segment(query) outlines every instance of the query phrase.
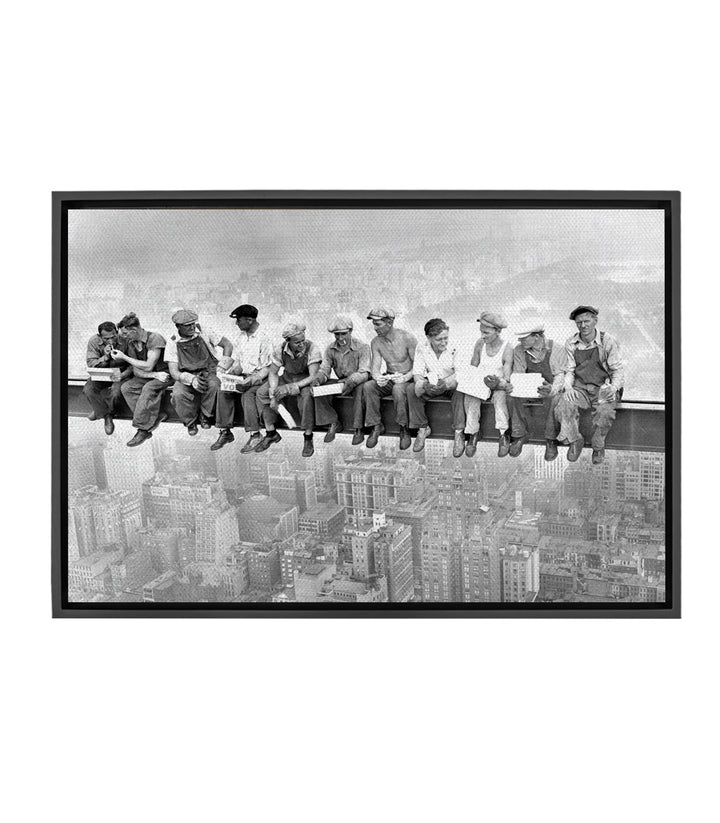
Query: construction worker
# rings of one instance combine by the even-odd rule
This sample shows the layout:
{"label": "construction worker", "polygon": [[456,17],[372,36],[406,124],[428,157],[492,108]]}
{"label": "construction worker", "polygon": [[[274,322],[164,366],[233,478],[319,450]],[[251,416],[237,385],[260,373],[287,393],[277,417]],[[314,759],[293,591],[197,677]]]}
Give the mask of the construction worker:
{"label": "construction worker", "polygon": [[235,392],[219,391],[217,396],[216,417],[216,425],[220,430],[219,437],[210,448],[216,451],[235,439],[231,431],[234,422],[237,392],[241,394],[244,429],[250,436],[239,452],[244,454],[252,452],[262,439],[260,417],[257,405],[257,393],[262,384],[266,382],[270,368],[272,349],[270,338],[260,326],[258,319],[258,308],[249,304],[242,304],[231,312],[230,317],[234,318],[238,331],[233,337],[233,362],[229,368],[224,369],[222,364],[218,364],[218,373],[225,371],[231,375],[242,375],[243,381],[235,384]]}
{"label": "construction worker", "polygon": [[103,419],[105,432],[109,437],[115,430],[113,418],[122,399],[121,386],[122,381],[132,376],[132,367],[120,359],[113,358],[112,354],[113,348],[126,352],[126,341],[119,339],[117,326],[114,322],[106,321],[98,325],[98,333],[90,338],[87,345],[86,360],[88,368],[121,368],[119,379],[106,382],[89,379],[85,385],[83,391],[91,407],[89,419],[96,420]]}
{"label": "construction worker", "polygon": [[[499,433],[498,457],[508,456],[511,440],[507,434],[509,427],[509,418],[507,402],[507,391],[512,389],[510,381],[513,358],[513,349],[501,336],[502,330],[508,326],[502,314],[486,311],[478,319],[481,337],[476,342],[471,360],[471,366],[477,367],[483,376],[483,382],[490,390],[495,412],[495,426]],[[466,431],[470,436],[466,444],[466,456],[475,456],[479,435],[481,411],[481,398],[465,394],[464,401],[466,417]]]}
{"label": "construction worker", "polygon": [[[562,389],[564,377],[565,353],[564,346],[554,344],[554,341],[545,337],[545,325],[541,320],[528,321],[525,330],[516,334],[519,342],[514,348],[513,355],[512,373],[540,373],[544,381],[538,389],[538,394],[543,401],[546,446],[545,459],[549,461],[557,457],[556,424],[554,413],[555,403],[554,399]],[[523,447],[529,438],[528,416],[524,399],[508,394],[507,401],[511,427],[511,442],[508,455],[515,457],[520,455]]]}
{"label": "construction worker", "polygon": [[[305,337],[306,326],[302,321],[289,322],[282,330],[283,342],[277,345],[272,352],[268,381],[257,391],[257,402],[265,424],[266,434],[255,448],[255,452],[261,452],[282,439],[275,427],[280,402],[287,408],[289,399],[296,398],[290,406],[295,406],[300,415],[300,425],[304,433],[303,457],[310,457],[314,454],[313,433],[315,425],[315,411],[311,385],[318,372],[323,356],[318,346]],[[278,375],[281,368],[284,374]]]}
{"label": "construction worker", "polygon": [[[363,427],[364,421],[363,385],[370,377],[370,346],[352,335],[353,321],[348,315],[340,314],[335,317],[328,326],[328,331],[334,335],[335,341],[326,347],[318,372],[310,386],[319,386],[329,382],[343,382],[343,390],[340,396],[353,395],[353,426],[354,434],[351,445],[360,445],[364,439]],[[342,429],[337,413],[327,397],[315,397],[316,422],[318,426],[329,424],[329,429],[324,438],[324,442],[329,443],[333,441],[338,431]],[[338,381],[331,380],[330,376],[333,371]]]}
{"label": "construction worker", "polygon": [[134,448],[152,437],[152,432],[163,420],[167,419],[167,414],[162,408],[166,388],[172,383],[167,365],[164,359],[165,339],[162,335],[143,329],[139,319],[135,313],[129,313],[118,323],[119,337],[126,342],[127,354],[118,348],[111,350],[113,359],[126,361],[133,369],[133,377],[122,382],[120,391],[133,413],[132,425],[138,430],[127,445]]}
{"label": "construction worker", "polygon": [[624,383],[624,366],[618,342],[608,333],[596,330],[599,309],[588,305],[580,305],[569,314],[579,330],[567,340],[565,345],[566,359],[564,370],[564,390],[556,405],[556,418],[560,425],[559,440],[569,443],[567,459],[572,462],[577,461],[585,444],[578,426],[580,409],[592,410],[592,463],[598,465],[604,461],[605,439],[616,416],[616,406],[622,395]]}
{"label": "construction worker", "polygon": [[465,437],[464,432],[466,420],[464,408],[464,395],[457,392],[456,361],[457,349],[449,344],[449,327],[441,318],[435,318],[428,321],[424,327],[426,342],[418,345],[415,351],[413,368],[414,382],[407,385],[410,428],[419,428],[413,448],[414,452],[422,451],[426,440],[431,432],[425,411],[427,399],[447,398],[451,401],[453,419],[454,441],[453,455],[459,458],[465,451]]}
{"label": "construction worker", "polygon": [[[172,391],[172,402],[180,420],[186,427],[189,435],[194,436],[198,434],[198,421],[202,428],[209,429],[214,415],[220,382],[216,375],[218,365],[227,368],[232,365],[232,343],[226,338],[210,330],[204,331],[198,322],[198,313],[187,309],[179,309],[172,316],[172,321],[178,331],[167,342],[164,355],[171,375],[175,382]],[[223,354],[220,359],[216,354],[216,348],[222,349]]]}
{"label": "construction worker", "polygon": [[[363,384],[363,390],[366,408],[365,425],[373,429],[366,443],[367,448],[374,448],[385,429],[381,421],[380,399],[392,394],[396,421],[400,428],[400,438],[399,447],[403,450],[409,448],[412,441],[408,430],[409,422],[409,415],[406,383],[413,382],[413,364],[417,342],[415,336],[409,332],[394,327],[395,311],[381,307],[370,310],[367,318],[371,321],[376,334],[371,343],[371,379]],[[382,370],[385,362],[386,371]]]}

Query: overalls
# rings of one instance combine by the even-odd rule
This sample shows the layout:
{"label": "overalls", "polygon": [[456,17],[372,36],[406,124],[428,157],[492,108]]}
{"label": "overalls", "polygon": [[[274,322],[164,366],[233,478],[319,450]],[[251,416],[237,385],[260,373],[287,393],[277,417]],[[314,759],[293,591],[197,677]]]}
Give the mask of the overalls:
{"label": "overalls", "polygon": [[594,450],[604,449],[606,436],[609,431],[616,416],[616,407],[619,397],[614,401],[607,402],[599,399],[599,390],[611,376],[600,362],[599,347],[595,346],[590,349],[576,349],[574,354],[576,363],[574,387],[578,395],[577,401],[571,402],[564,394],[561,401],[557,404],[556,415],[561,425],[559,439],[571,443],[582,438],[578,426],[580,409],[591,409],[593,429],[591,445]]}
{"label": "overalls", "polygon": [[209,419],[213,418],[220,382],[216,375],[217,359],[203,338],[199,335],[187,340],[177,339],[177,364],[180,371],[199,376],[203,374],[209,385],[205,391],[199,391],[178,381],[173,385],[172,402],[182,423],[187,426],[197,422],[199,413]]}

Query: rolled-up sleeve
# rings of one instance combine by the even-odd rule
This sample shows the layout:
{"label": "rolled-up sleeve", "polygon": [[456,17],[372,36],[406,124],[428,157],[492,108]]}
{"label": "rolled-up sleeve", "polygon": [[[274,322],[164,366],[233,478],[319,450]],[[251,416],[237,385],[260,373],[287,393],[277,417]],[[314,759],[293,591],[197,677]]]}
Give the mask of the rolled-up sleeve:
{"label": "rolled-up sleeve", "polygon": [[282,357],[283,349],[283,344],[278,344],[272,348],[271,359],[272,364],[279,368],[283,366],[283,361]]}
{"label": "rolled-up sleeve", "polygon": [[104,351],[104,347],[97,336],[94,336],[88,341],[86,355],[86,363],[88,368],[98,367],[101,363],[106,364]]}
{"label": "rolled-up sleeve", "polygon": [[334,360],[332,354],[332,346],[329,346],[325,349],[319,371],[327,380],[329,378],[334,365]]}
{"label": "rolled-up sleeve", "polygon": [[315,343],[311,343],[310,348],[308,355],[308,365],[316,363],[321,363],[323,359],[323,355],[319,347]]}
{"label": "rolled-up sleeve", "polygon": [[259,343],[259,350],[257,368],[256,370],[268,367],[271,363],[272,359],[272,346],[268,338],[263,337]]}
{"label": "rolled-up sleeve", "polygon": [[[164,359],[167,363],[171,362],[178,363],[178,358],[176,341],[171,336],[165,344]],[[150,349],[151,340],[149,338],[148,343],[148,349]]]}
{"label": "rolled-up sleeve", "polygon": [[527,370],[526,358],[521,345],[516,345],[513,351],[512,373],[525,373]]}
{"label": "rolled-up sleeve", "polygon": [[606,334],[603,341],[607,369],[610,373],[612,386],[616,391],[624,387],[624,363],[621,355],[619,343],[611,336]]}
{"label": "rolled-up sleeve", "polygon": [[416,348],[413,364],[413,374],[417,376],[424,377],[428,374],[428,367],[423,348],[421,345]]}

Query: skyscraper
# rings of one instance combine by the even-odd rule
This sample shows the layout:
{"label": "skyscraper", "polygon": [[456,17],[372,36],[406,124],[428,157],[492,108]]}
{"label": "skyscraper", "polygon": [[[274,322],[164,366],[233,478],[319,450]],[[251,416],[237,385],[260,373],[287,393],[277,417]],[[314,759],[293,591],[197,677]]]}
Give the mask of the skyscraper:
{"label": "skyscraper", "polygon": [[539,573],[540,565],[538,548],[530,549],[515,545],[500,548],[502,592],[503,602],[524,602],[539,592],[540,582]]}
{"label": "skyscraper", "polygon": [[196,554],[196,561],[214,563],[220,565],[229,549],[239,541],[239,531],[236,510],[226,503],[212,503],[196,513],[195,520]]}
{"label": "skyscraper", "polygon": [[414,460],[382,461],[371,458],[349,458],[335,465],[335,478],[338,503],[344,507],[349,518],[357,520],[370,517],[376,512],[383,512],[389,505],[421,499],[424,489],[424,468]]}
{"label": "skyscraper", "polygon": [[393,602],[409,602],[414,595],[413,566],[412,530],[410,526],[397,522],[389,521],[378,530],[374,546],[375,564],[379,574],[386,576],[388,589],[388,601]]}

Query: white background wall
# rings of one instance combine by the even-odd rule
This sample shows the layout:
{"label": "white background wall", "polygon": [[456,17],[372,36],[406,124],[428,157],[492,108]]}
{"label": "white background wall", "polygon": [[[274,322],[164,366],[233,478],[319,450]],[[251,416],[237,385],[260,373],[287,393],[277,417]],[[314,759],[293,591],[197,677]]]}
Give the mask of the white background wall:
{"label": "white background wall", "polygon": [[[3,229],[5,318],[4,472],[11,512],[3,534],[4,721],[7,819],[61,821],[333,820],[493,820],[616,821],[706,819],[714,806],[711,746],[717,733],[716,677],[717,574],[715,536],[703,513],[712,511],[714,432],[686,410],[683,621],[192,621],[50,621],[50,395],[50,191],[96,189],[432,188],[501,189],[681,189],[684,195],[685,394],[706,391],[701,345],[709,348],[717,286],[716,36],[705,3],[373,3],[127,3],[14,4],[4,11]],[[15,324],[16,306],[30,303],[36,322]]]}

